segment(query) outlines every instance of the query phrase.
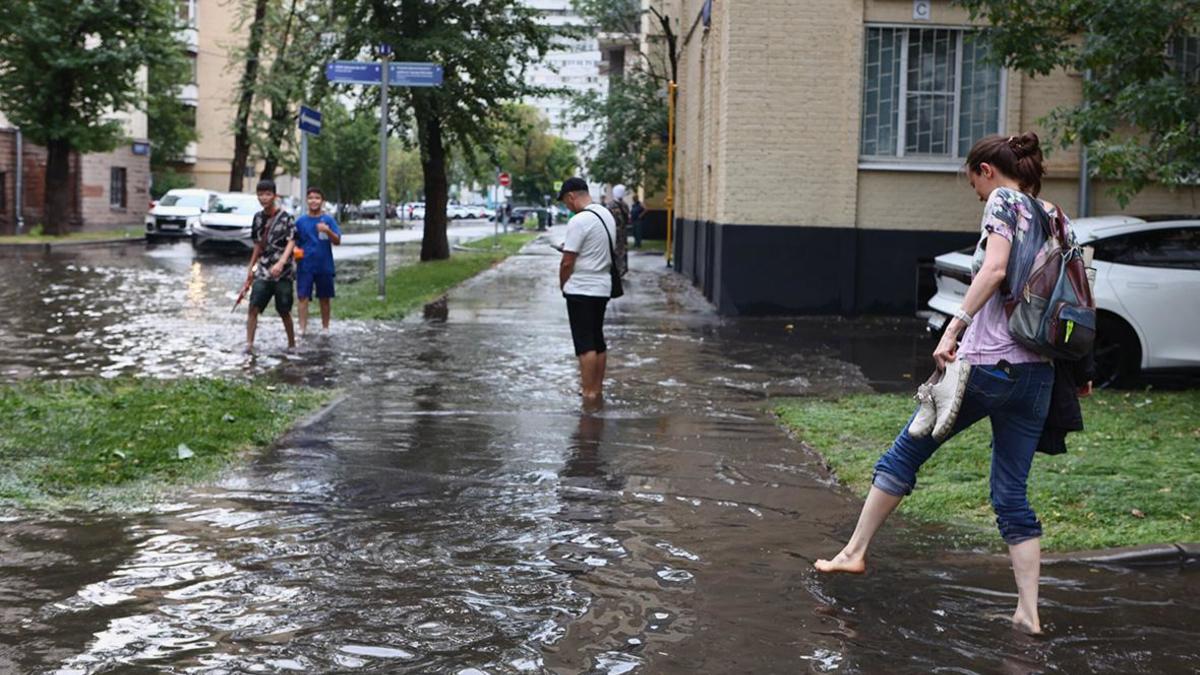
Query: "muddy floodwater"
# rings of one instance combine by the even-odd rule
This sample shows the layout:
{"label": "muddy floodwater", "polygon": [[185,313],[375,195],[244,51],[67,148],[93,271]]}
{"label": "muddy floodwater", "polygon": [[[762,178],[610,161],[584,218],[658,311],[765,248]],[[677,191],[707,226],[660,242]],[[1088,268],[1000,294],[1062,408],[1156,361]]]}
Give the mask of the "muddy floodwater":
{"label": "muddy floodwater", "polygon": [[556,285],[557,254],[542,241],[454,292],[447,321],[339,322],[329,334],[308,336],[296,354],[284,354],[282,328],[270,313],[261,324],[258,356],[242,356],[244,313],[228,311],[244,269],[242,259],[196,258],[185,244],[0,260],[0,380],[96,375],[259,377],[342,390],[346,397],[328,414],[212,484],[184,489],[142,511],[127,514],[0,511],[0,673],[795,673],[1179,673],[1200,670],[1200,575],[1186,567],[1132,569],[1058,563],[1043,570],[1043,639],[1018,636],[1005,623],[1016,601],[1006,559],[985,553],[955,552],[942,530],[896,522],[877,541],[871,573],[863,578],[816,578],[810,561],[837,551],[857,516],[857,498],[832,484],[821,460],[779,429],[769,411],[770,397],[909,388],[932,347],[916,320],[734,319],[717,317],[687,280],[666,270],[660,257],[634,255],[627,296],[610,307],[608,404],[597,414],[581,412],[565,310]]}

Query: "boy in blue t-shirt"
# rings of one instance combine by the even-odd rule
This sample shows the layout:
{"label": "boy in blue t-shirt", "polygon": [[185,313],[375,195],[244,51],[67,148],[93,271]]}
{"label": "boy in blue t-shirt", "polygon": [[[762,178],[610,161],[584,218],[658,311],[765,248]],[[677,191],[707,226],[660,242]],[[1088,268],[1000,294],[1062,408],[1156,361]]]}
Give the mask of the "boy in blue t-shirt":
{"label": "boy in blue t-shirt", "polygon": [[306,332],[309,302],[315,288],[320,307],[322,328],[327,330],[330,324],[331,310],[330,301],[335,295],[334,282],[335,270],[331,245],[340,245],[341,237],[340,228],[333,217],[323,212],[324,196],[318,187],[308,187],[306,197],[308,213],[295,220],[297,246],[303,250],[303,255],[299,262],[297,273],[297,295],[299,302],[299,326],[301,335]]}

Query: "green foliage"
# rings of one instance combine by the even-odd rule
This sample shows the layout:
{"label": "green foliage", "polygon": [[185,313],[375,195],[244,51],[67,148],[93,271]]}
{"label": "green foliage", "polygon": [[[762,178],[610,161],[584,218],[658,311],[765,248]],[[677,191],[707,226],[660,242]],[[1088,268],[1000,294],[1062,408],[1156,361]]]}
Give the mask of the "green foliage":
{"label": "green foliage", "polygon": [[[96,490],[140,482],[159,482],[206,477],[243,451],[268,445],[302,416],[328,401],[330,392],[249,382],[205,379],[166,381],[148,379],[88,380],[57,382],[29,382],[0,387],[0,416],[6,421],[0,430],[0,500],[39,501],[54,498],[75,502],[87,501]],[[195,455],[181,460],[178,445],[185,444]]]}
{"label": "green foliage", "polygon": [[516,202],[543,205],[545,195],[555,196],[554,183],[565,179],[574,173],[579,161],[573,144],[548,132],[549,124],[539,111],[527,105],[516,105],[510,112],[511,121],[500,127],[499,134],[502,143],[499,161],[500,168],[512,175],[511,191]]}
{"label": "green foliage", "polygon": [[[149,64],[147,74],[148,101],[147,106],[148,133],[151,144],[151,168],[155,175],[155,190],[162,181],[171,182],[167,167],[183,158],[188,145],[199,139],[196,127],[196,108],[179,100],[182,87],[192,81],[192,72],[190,58],[186,56],[179,58],[156,61]],[[178,184],[171,187],[183,187]]]}
{"label": "green foliage", "polygon": [[[263,38],[256,57],[260,63],[253,86],[253,95],[261,103],[250,108],[247,130],[253,154],[265,160],[263,176],[273,178],[280,168],[290,173],[298,172],[298,135],[294,132],[300,103],[321,98],[327,88],[324,78],[324,64],[334,57],[335,46],[322,43],[322,33],[339,31],[342,27],[330,0],[273,0],[267,3],[261,26]],[[253,56],[248,42],[246,47],[235,51],[235,61],[242,62]],[[250,8],[250,4],[242,4],[244,12]],[[244,22],[253,17],[243,17]]]}
{"label": "green foliage", "polygon": [[368,111],[350,112],[336,97],[328,96],[319,107],[322,114],[322,134],[309,138],[309,184],[322,188],[327,199],[340,204],[356,203],[371,196],[378,187],[379,146],[378,141],[378,119]]}
{"label": "green foliage", "polygon": [[430,2],[426,0],[399,0],[395,2],[369,2],[365,0],[331,0],[346,26],[342,51],[349,54],[372,53],[376,44],[387,43],[393,46],[395,61],[439,62],[444,68],[444,85],[436,88],[394,88],[389,93],[395,129],[412,130],[421,153],[427,211],[422,250],[423,260],[448,257],[445,209],[448,197],[449,149],[456,148],[465,159],[494,153],[496,141],[489,133],[502,118],[504,105],[541,91],[526,81],[525,70],[545,55],[557,30],[541,22],[539,13],[521,0],[489,0],[478,2]]}
{"label": "green foliage", "polygon": [[1124,205],[1144,187],[1156,183],[1172,186],[1194,183],[1200,175],[1200,4],[1194,0],[1108,0],[1104,2],[1081,2],[1074,0],[956,0],[974,16],[985,20],[993,26],[984,32],[992,50],[1005,66],[1039,77],[1060,69],[1073,73],[1085,73],[1082,103],[1060,105],[1044,121],[1063,148],[1078,142],[1087,144],[1096,175],[1116,182],[1111,192]]}
{"label": "green foliage", "polygon": [[598,148],[589,166],[592,179],[611,184],[622,183],[633,189],[643,187],[652,193],[662,188],[666,179],[666,138],[668,131],[668,111],[665,89],[653,78],[642,72],[636,71],[610,83],[607,99],[597,106],[593,98],[582,97],[574,108],[577,119],[598,118],[592,141]]}
{"label": "green foliage", "polygon": [[[1068,454],[1055,456],[1036,455],[1029,485],[1030,502],[1045,526],[1043,545],[1049,550],[1076,550],[1155,543],[1200,541],[1200,392],[1101,392],[1082,400],[1086,431],[1068,436]],[[853,395],[834,401],[806,399],[779,405],[780,419],[826,458],[840,480],[862,495],[869,488],[873,466],[913,411],[912,398],[901,395]],[[973,543],[999,545],[989,501],[990,428],[980,422],[939,449],[921,470],[916,491],[902,503],[901,512],[916,520],[951,524]]]}
{"label": "green foliage", "polygon": [[345,319],[377,319],[394,320],[403,318],[407,313],[443,295],[459,284],[488,269],[518,251],[534,238],[534,234],[518,232],[499,236],[499,249],[491,249],[493,238],[486,238],[474,243],[475,250],[457,254],[451,259],[426,262],[418,265],[411,264],[398,267],[388,273],[386,281],[386,300],[380,301],[377,294],[377,280],[375,274],[368,274],[357,281],[339,288],[335,311],[337,317]]}
{"label": "green foliage", "polygon": [[154,168],[152,174],[152,182],[150,192],[153,199],[159,199],[169,191],[173,189],[188,188],[194,186],[194,180],[191,174],[179,172],[169,165],[158,168]]}
{"label": "green foliage", "polygon": [[423,183],[423,175],[419,151],[394,138],[389,145],[388,163],[389,169],[388,177],[389,185],[388,192],[390,201],[397,203],[403,203],[418,200],[422,193]]}
{"label": "green foliage", "polygon": [[0,110],[35,143],[67,142],[71,148],[82,153],[110,151],[123,139],[122,126],[111,117],[111,111],[146,106],[146,95],[138,81],[139,69],[150,63],[168,64],[185,58],[175,35],[177,27],[175,0],[5,0],[4,19],[0,23]]}

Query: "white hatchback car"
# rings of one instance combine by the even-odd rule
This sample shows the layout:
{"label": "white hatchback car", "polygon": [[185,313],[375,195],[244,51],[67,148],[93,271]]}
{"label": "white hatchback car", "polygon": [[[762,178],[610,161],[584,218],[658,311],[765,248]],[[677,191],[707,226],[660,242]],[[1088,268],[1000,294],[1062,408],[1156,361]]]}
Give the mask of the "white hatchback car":
{"label": "white hatchback car", "polygon": [[209,250],[230,249],[243,252],[253,248],[252,231],[253,218],[262,208],[255,194],[243,193],[223,193],[218,195],[208,212],[202,214],[192,232],[192,244],[198,250]]}
{"label": "white hatchback car", "polygon": [[[1142,371],[1200,369],[1200,220],[1171,220],[1152,222],[1126,215],[1075,219],[1073,227],[1080,245],[1094,248],[1095,295],[1098,311],[1096,358],[1098,387],[1129,383]],[[948,318],[959,308],[970,280],[973,248],[945,254],[935,258],[935,278],[938,291],[928,304],[935,312],[929,320],[930,328],[940,332]]]}

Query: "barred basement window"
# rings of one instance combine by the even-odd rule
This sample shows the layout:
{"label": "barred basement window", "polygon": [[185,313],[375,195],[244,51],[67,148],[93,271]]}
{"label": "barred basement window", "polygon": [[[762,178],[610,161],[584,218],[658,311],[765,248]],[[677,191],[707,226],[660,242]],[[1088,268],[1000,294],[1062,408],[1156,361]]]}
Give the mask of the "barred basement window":
{"label": "barred basement window", "polygon": [[127,206],[126,187],[126,168],[111,167],[110,172],[110,207],[124,208]]}
{"label": "barred basement window", "polygon": [[960,29],[879,27],[867,27],[860,153],[862,159],[907,158],[954,160],[964,158],[978,138],[1001,131],[1003,73],[1000,68],[985,61],[987,50],[975,33]]}

